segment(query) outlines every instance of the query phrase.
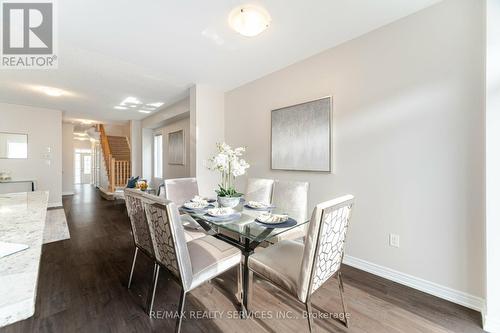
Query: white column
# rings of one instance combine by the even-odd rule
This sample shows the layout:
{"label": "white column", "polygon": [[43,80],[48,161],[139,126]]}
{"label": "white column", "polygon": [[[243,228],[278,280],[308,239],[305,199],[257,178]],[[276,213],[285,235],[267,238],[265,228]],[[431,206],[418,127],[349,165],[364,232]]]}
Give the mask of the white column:
{"label": "white column", "polygon": [[142,131],[142,174],[141,176],[149,181],[153,180],[152,176],[153,144],[153,130],[148,128],[143,128]]}
{"label": "white column", "polygon": [[130,135],[131,157],[131,176],[142,176],[142,126],[140,120],[130,120]]}
{"label": "white column", "polygon": [[214,192],[220,180],[220,175],[216,172],[206,169],[206,163],[207,159],[216,152],[216,143],[224,141],[224,92],[220,91],[209,86],[197,84],[195,87],[191,88],[190,93],[191,149],[191,153],[195,158],[191,160],[191,172],[194,172],[198,180],[200,192],[200,195],[214,197]]}
{"label": "white column", "polygon": [[484,329],[490,332],[500,332],[500,0],[487,0],[486,28],[487,32],[486,59],[486,229],[486,313],[484,317]]}

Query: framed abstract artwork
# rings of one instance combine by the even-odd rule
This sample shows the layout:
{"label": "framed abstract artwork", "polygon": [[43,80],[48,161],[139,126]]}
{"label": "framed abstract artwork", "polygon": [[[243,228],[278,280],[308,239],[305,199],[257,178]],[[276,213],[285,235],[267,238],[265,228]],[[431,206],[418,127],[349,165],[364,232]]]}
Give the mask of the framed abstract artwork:
{"label": "framed abstract artwork", "polygon": [[182,129],[177,131],[168,133],[168,164],[173,165],[185,165],[185,153],[184,132]]}
{"label": "framed abstract artwork", "polygon": [[331,172],[331,114],[332,102],[331,97],[326,97],[315,100],[278,109],[271,110],[271,169],[281,170]]}

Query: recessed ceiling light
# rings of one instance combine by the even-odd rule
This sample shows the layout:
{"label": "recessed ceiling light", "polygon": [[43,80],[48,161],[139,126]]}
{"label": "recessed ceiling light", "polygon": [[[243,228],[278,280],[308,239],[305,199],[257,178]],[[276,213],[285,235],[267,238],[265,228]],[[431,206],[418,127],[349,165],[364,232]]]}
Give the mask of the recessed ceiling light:
{"label": "recessed ceiling light", "polygon": [[121,104],[123,105],[124,104],[142,104],[137,98],[129,96],[130,97],[125,98],[122,102]]}
{"label": "recessed ceiling light", "polygon": [[149,106],[156,108],[160,107],[165,103],[159,102],[155,102],[157,103],[150,103],[146,105]]}
{"label": "recessed ceiling light", "polygon": [[54,97],[59,97],[67,94],[67,92],[61,89],[53,87],[45,86],[35,86],[34,89],[40,92],[44,93],[49,96]]}
{"label": "recessed ceiling light", "polygon": [[126,110],[127,108],[128,107],[120,106],[114,106],[114,109],[122,110]]}
{"label": "recessed ceiling light", "polygon": [[232,10],[229,16],[228,21],[230,26],[236,31],[242,35],[250,37],[256,36],[268,28],[271,22],[271,18],[268,12],[264,9],[260,7],[252,5],[245,5],[236,8]]}
{"label": "recessed ceiling light", "polygon": [[151,111],[145,110],[137,110],[141,113],[145,113],[147,114],[151,113]]}

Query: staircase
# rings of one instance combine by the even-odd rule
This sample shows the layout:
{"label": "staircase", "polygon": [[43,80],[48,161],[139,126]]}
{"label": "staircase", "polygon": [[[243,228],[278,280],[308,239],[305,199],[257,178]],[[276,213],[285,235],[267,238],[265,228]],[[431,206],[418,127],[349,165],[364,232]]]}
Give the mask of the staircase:
{"label": "staircase", "polygon": [[130,151],[131,151],[129,142],[127,137],[117,136],[107,136],[103,124],[99,124],[95,127],[99,133],[102,150],[102,155],[105,162],[107,176],[108,178],[108,192],[115,193],[117,189],[125,187],[131,175]]}

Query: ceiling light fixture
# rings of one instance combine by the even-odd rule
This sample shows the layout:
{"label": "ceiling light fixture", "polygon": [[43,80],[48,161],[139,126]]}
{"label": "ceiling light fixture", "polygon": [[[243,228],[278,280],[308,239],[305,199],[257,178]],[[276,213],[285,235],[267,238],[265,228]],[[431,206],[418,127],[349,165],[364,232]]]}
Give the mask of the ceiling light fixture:
{"label": "ceiling light fixture", "polygon": [[165,103],[159,102],[155,102],[157,103],[150,103],[146,105],[149,106],[156,108],[160,107]]}
{"label": "ceiling light fixture", "polygon": [[142,104],[137,98],[129,96],[130,97],[125,98],[122,102],[121,104],[123,105],[126,104]]}
{"label": "ceiling light fixture", "polygon": [[256,36],[261,33],[268,28],[271,22],[271,18],[268,12],[264,9],[260,7],[252,5],[243,5],[232,10],[229,16],[228,20],[230,27],[239,33],[244,36],[251,37]]}
{"label": "ceiling light fixture", "polygon": [[128,107],[120,106],[114,106],[114,109],[121,110],[126,110],[127,108]]}
{"label": "ceiling light fixture", "polygon": [[35,86],[34,89],[40,92],[44,93],[49,96],[54,97],[59,97],[67,94],[67,92],[61,89],[53,87],[45,86]]}
{"label": "ceiling light fixture", "polygon": [[151,111],[143,110],[137,110],[141,113],[143,113],[147,114],[151,113]]}

